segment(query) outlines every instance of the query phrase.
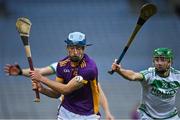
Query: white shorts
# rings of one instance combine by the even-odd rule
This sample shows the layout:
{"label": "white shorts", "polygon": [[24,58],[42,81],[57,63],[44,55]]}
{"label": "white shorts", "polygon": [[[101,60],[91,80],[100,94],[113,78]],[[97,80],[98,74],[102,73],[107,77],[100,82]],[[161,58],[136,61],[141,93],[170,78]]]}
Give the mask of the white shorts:
{"label": "white shorts", "polygon": [[[139,120],[155,120],[149,116],[144,112],[140,110],[137,110],[137,113],[139,117]],[[180,120],[179,116],[177,115],[174,116],[170,118],[164,119],[165,120]]]}
{"label": "white shorts", "polygon": [[61,120],[73,120],[71,119],[76,120],[99,120],[100,118],[100,116],[95,114],[89,115],[81,115],[73,113],[69,111],[62,106],[61,106],[58,114],[58,118],[56,119]]}

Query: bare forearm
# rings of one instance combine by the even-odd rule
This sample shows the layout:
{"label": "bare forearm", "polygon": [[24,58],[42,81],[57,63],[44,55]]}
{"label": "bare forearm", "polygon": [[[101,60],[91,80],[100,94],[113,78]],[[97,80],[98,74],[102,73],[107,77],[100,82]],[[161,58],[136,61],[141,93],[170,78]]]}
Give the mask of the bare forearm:
{"label": "bare forearm", "polygon": [[109,107],[106,97],[103,96],[105,95],[101,96],[103,98],[100,98],[100,104],[102,107],[105,113],[109,113],[110,111],[109,112]]}
{"label": "bare forearm", "polygon": [[48,79],[49,78],[43,77],[41,78],[41,82],[55,91],[56,91],[62,94],[68,94],[68,93],[67,89],[66,84],[59,83]]}
{"label": "bare forearm", "polygon": [[22,75],[26,77],[29,77],[29,73],[30,69],[22,69]]}
{"label": "bare forearm", "polygon": [[130,80],[136,80],[137,78],[137,73],[133,72],[135,71],[123,69],[122,68],[120,69],[116,72],[124,78]]}
{"label": "bare forearm", "polygon": [[110,111],[109,112],[109,107],[107,99],[100,85],[99,84],[100,94],[100,104],[102,107],[105,113],[109,113]]}
{"label": "bare forearm", "polygon": [[111,114],[108,103],[108,101],[100,85],[101,84],[97,84],[99,85],[100,97],[100,104],[102,107],[105,113],[105,115],[107,120],[114,120],[114,118]]}
{"label": "bare forearm", "polygon": [[54,91],[56,91],[56,92],[61,94],[66,95],[80,88],[85,84],[83,78],[80,76],[76,76],[73,78],[66,84],[60,83],[62,82],[59,82],[64,80],[60,78],[58,79],[56,78],[57,81],[55,81],[51,80],[46,77],[42,76],[37,70],[33,71],[30,71],[30,75],[32,80],[42,83],[47,86]]}
{"label": "bare forearm", "polygon": [[57,92],[52,90],[53,89],[43,88],[41,92],[43,94],[49,97],[54,98],[59,98],[61,94]]}
{"label": "bare forearm", "polygon": [[41,82],[55,91],[64,95],[66,95],[74,91],[75,90],[79,89],[80,88],[84,85],[84,83],[79,81],[78,80],[79,77],[77,76],[73,78],[66,84],[61,83],[54,81],[50,80],[47,78],[42,76],[40,79]]}
{"label": "bare forearm", "polygon": [[[39,68],[33,68],[36,70],[42,75],[46,75],[44,76],[55,74],[53,70],[48,66],[47,67]],[[29,75],[30,69],[22,69],[22,75],[28,77],[29,77]]]}

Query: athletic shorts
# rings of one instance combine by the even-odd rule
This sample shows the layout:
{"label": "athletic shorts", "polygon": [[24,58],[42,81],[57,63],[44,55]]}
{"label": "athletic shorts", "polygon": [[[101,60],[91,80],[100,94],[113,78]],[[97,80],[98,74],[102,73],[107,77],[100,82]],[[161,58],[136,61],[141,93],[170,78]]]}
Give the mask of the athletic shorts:
{"label": "athletic shorts", "polygon": [[[137,112],[139,119],[137,120],[153,120],[155,119],[151,117],[144,112],[140,110],[137,110]],[[179,116],[177,115],[174,116],[170,118],[164,119],[165,120],[180,120]]]}
{"label": "athletic shorts", "polygon": [[71,119],[76,120],[100,120],[100,116],[95,114],[89,115],[82,115],[76,114],[72,112],[69,111],[62,106],[61,106],[58,113],[58,118],[56,119],[61,120],[73,120]]}

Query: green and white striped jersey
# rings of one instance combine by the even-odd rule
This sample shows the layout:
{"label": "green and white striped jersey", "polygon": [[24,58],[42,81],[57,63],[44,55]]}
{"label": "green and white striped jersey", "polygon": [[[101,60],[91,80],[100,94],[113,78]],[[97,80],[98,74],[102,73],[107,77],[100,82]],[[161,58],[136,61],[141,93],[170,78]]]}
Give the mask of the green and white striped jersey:
{"label": "green and white striped jersey", "polygon": [[56,73],[56,69],[58,62],[55,62],[49,65],[49,67],[53,70],[54,74]]}
{"label": "green and white striped jersey", "polygon": [[175,105],[175,99],[177,91],[180,87],[180,71],[176,70],[175,69],[171,67],[170,69],[170,73],[168,77],[162,77],[158,76],[155,72],[155,68],[151,67],[147,70],[146,70],[139,72],[143,75],[144,79],[145,80],[141,81],[142,89],[142,101],[141,105],[139,109],[143,111],[148,115],[154,118],[168,118],[173,116],[177,114],[177,111]]}

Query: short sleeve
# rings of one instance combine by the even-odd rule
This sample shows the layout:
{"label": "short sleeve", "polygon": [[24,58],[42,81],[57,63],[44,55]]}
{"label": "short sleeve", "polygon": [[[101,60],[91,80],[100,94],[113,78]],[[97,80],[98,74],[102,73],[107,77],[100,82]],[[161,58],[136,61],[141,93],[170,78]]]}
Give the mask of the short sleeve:
{"label": "short sleeve", "polygon": [[155,73],[155,68],[149,67],[151,68],[149,68],[146,70],[140,71],[140,72],[143,76],[143,81],[147,81],[147,83],[150,79]]}
{"label": "short sleeve", "polygon": [[141,73],[143,77],[143,81],[148,81],[149,77],[150,79],[151,71],[149,69],[147,70],[140,71],[140,73]]}
{"label": "short sleeve", "polygon": [[56,73],[57,64],[59,63],[56,62],[54,63],[53,63],[50,65],[48,66],[54,71],[52,72]]}

